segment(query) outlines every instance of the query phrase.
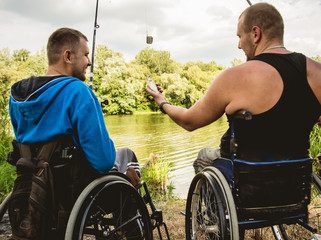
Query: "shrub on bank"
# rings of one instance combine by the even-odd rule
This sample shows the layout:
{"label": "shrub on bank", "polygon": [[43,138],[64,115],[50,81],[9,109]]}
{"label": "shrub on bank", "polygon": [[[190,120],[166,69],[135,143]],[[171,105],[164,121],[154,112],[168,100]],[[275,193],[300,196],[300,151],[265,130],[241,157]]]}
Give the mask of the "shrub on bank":
{"label": "shrub on bank", "polygon": [[165,161],[158,156],[151,153],[148,160],[144,165],[141,170],[141,178],[145,181],[147,185],[152,198],[163,199],[170,199],[174,197],[173,190],[173,183],[169,181],[168,176],[170,165],[170,163]]}
{"label": "shrub on bank", "polygon": [[319,174],[320,174],[321,167],[321,163],[316,158],[318,154],[321,154],[321,127],[316,124],[310,134],[310,144],[309,155],[316,160],[313,163],[313,170]]}

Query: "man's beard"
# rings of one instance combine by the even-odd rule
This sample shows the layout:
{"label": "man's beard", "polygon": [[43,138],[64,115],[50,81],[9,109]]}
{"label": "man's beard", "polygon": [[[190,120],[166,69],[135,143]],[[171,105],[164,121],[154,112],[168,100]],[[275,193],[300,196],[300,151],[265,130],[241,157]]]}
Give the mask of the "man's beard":
{"label": "man's beard", "polygon": [[257,46],[253,46],[251,49],[251,53],[250,54],[246,54],[246,61],[248,61],[255,57],[255,53],[257,48]]}
{"label": "man's beard", "polygon": [[86,77],[84,73],[79,71],[74,71],[72,75],[72,76],[81,80],[81,81],[85,81],[86,79]]}

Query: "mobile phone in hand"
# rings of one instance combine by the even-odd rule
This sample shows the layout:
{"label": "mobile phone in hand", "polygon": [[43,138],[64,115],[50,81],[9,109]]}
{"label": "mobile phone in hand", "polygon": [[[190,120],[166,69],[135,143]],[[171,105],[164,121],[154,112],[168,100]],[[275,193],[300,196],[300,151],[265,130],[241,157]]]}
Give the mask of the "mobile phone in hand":
{"label": "mobile phone in hand", "polygon": [[152,89],[154,92],[159,93],[156,83],[152,80],[150,76],[148,76],[147,81],[147,83],[150,89]]}

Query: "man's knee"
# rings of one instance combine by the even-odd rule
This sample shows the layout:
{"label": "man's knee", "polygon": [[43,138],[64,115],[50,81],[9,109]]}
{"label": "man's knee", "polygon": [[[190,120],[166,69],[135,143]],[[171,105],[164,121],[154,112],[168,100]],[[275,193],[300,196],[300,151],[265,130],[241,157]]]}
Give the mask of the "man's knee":
{"label": "man's knee", "polygon": [[122,148],[116,151],[116,159],[115,164],[113,168],[113,170],[117,170],[119,172],[126,174],[128,168],[133,168],[140,177],[140,167],[139,163],[135,154],[131,149],[127,148]]}
{"label": "man's knee", "polygon": [[200,172],[202,169],[208,166],[211,166],[214,160],[221,157],[219,147],[218,149],[208,148],[208,147],[200,150],[196,159],[193,164],[193,165],[195,172],[196,173]]}

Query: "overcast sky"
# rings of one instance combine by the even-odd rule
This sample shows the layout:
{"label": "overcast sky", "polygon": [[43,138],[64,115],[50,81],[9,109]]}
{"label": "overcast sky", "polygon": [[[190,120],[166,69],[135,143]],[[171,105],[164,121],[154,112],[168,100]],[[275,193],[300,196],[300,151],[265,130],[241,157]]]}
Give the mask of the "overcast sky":
{"label": "overcast sky", "polygon": [[[99,28],[96,35],[96,44],[106,45],[114,51],[122,53],[126,61],[132,60],[140,51],[148,46],[158,50],[169,51],[172,59],[182,63],[189,61],[198,61],[209,62],[213,60],[218,64],[229,66],[231,61],[236,57],[245,60],[243,52],[237,48],[238,39],[236,35],[236,27],[238,16],[248,5],[246,0],[122,0],[99,0],[98,19]],[[90,50],[92,47],[94,19],[95,14],[96,0],[0,0],[0,49],[8,46],[10,50],[25,48],[33,54],[45,47],[49,36],[55,29],[62,27],[70,27],[78,29],[88,37]],[[285,46],[290,50],[304,53],[309,57],[321,55],[321,0],[270,0],[269,2],[277,7],[283,16],[285,24]],[[146,45],[146,33],[154,38],[153,44]],[[254,3],[261,2],[260,0],[250,0]]]}

